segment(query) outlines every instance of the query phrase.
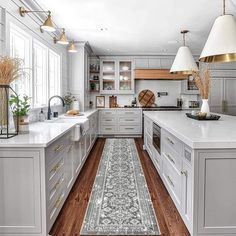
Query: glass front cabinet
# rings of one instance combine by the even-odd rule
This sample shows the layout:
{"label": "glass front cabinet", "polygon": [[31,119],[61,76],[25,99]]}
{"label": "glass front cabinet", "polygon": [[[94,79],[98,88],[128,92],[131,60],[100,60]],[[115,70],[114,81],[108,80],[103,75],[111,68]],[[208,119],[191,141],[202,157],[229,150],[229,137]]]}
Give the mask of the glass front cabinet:
{"label": "glass front cabinet", "polygon": [[106,59],[105,60],[101,60],[101,69],[100,74],[101,72],[100,81],[100,93],[103,94],[134,94],[134,79],[133,64],[132,60]]}

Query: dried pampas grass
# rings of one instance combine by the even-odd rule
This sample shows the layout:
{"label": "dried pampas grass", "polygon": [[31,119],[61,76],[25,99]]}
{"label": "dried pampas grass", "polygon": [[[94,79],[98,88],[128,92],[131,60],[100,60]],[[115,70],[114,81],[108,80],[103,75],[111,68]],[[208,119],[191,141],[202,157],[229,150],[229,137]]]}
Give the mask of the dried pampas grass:
{"label": "dried pampas grass", "polygon": [[199,90],[201,98],[204,99],[208,99],[210,94],[211,81],[211,77],[210,72],[208,68],[206,68],[202,73],[200,72],[195,72],[193,73],[194,81],[196,85]]}
{"label": "dried pampas grass", "polygon": [[4,56],[6,57],[0,57],[0,85],[9,85],[20,76],[24,75],[24,71],[22,69],[23,64],[23,60],[18,58],[12,58],[8,57]]}
{"label": "dried pampas grass", "polygon": [[[0,85],[9,85],[18,78],[22,76],[24,76],[25,72],[22,68],[23,64],[23,60],[18,58],[12,58],[5,56],[4,57],[0,57]],[[9,104],[6,104],[7,98],[6,88],[0,88],[0,126],[2,127],[6,125],[7,123],[8,116],[7,112]]]}

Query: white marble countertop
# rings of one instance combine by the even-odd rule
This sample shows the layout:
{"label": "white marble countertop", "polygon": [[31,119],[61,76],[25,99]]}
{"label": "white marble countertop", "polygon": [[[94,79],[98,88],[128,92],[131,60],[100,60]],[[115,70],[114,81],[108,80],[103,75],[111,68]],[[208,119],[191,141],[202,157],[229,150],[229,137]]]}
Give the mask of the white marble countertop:
{"label": "white marble countertop", "polygon": [[224,115],[220,114],[221,116],[220,120],[216,121],[199,121],[186,117],[185,111],[160,111],[162,112],[154,111],[145,111],[144,114],[160,126],[171,133],[182,141],[187,145],[192,148],[197,149],[213,149],[236,148],[236,117],[232,116]]}
{"label": "white marble countertop", "polygon": [[[96,109],[92,109],[94,110],[89,110],[85,112],[81,112],[85,115],[84,116],[72,117],[74,118],[69,120],[71,121],[67,123],[39,122],[38,122],[30,124],[29,128],[30,130],[29,134],[20,134],[12,138],[6,139],[0,139],[0,148],[7,147],[5,148],[12,147],[46,147],[69,131],[77,124],[97,111]],[[58,118],[66,118],[64,117],[66,116],[62,115]]]}

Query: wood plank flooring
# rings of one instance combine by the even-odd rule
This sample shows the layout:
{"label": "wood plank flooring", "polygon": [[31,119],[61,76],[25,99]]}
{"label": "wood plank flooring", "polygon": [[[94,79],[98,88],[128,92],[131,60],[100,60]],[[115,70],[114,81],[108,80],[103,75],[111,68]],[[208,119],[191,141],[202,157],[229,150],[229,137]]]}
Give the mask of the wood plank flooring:
{"label": "wood plank flooring", "polygon": [[[60,213],[50,233],[53,236],[79,236],[80,228],[81,228],[92,188],[103,149],[106,140],[99,138],[95,144],[79,176]],[[146,179],[160,227],[163,236],[190,236],[190,235],[181,218],[175,206],[155,169],[155,168],[146,151],[142,151],[143,141],[140,137],[139,139],[135,139],[137,149],[139,154]]]}

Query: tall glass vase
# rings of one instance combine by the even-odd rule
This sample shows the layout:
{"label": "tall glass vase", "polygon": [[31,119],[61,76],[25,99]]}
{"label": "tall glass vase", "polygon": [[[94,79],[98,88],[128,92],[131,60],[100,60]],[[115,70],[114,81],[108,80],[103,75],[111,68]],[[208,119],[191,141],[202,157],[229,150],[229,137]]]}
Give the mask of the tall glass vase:
{"label": "tall glass vase", "polygon": [[0,85],[0,139],[5,139],[13,137],[18,134],[18,123],[16,127],[14,124],[14,122],[13,115],[10,108],[9,99],[11,94],[15,94],[16,95],[15,91],[8,85]]}

